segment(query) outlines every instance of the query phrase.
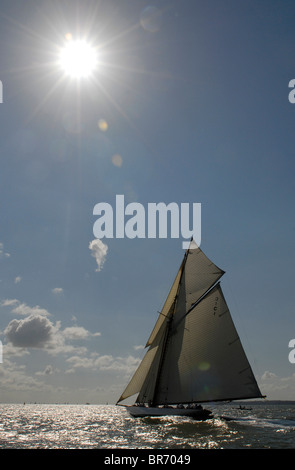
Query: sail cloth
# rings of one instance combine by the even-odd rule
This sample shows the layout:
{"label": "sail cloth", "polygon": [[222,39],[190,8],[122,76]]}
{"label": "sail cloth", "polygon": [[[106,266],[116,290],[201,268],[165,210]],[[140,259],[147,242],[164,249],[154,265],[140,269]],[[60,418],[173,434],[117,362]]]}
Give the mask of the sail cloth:
{"label": "sail cloth", "polygon": [[[118,401],[119,402],[137,393],[138,393],[137,402],[145,403],[151,400],[154,395],[157,382],[160,365],[162,358],[168,331],[167,328],[167,324],[163,322],[155,339],[150,347],[144,357],[129,383]],[[168,310],[166,319],[171,316],[173,309],[172,305],[169,312]]]}
{"label": "sail cloth", "polygon": [[118,402],[138,393],[137,402],[151,402],[155,404],[165,404],[197,402],[262,397],[237,333],[219,283],[215,285],[224,272],[211,262],[198,247],[191,242],[168,296],[147,344],[149,348],[144,358]]}
{"label": "sail cloth", "polygon": [[[129,397],[139,393],[142,388],[147,375],[152,365],[158,349],[158,344],[148,350],[140,364],[129,383],[122,394],[117,403],[122,401]],[[157,364],[155,362],[154,369],[155,369]]]}
{"label": "sail cloth", "polygon": [[175,300],[176,295],[178,291],[180,279],[181,277],[184,264],[184,260],[179,269],[175,279],[170,290],[158,319],[150,336],[147,342],[146,347],[152,344],[154,341],[157,335],[163,324],[167,318],[168,313],[170,310]]}
{"label": "sail cloth", "polygon": [[164,359],[160,374],[157,390],[154,399],[154,404],[165,403],[179,403],[200,402],[261,397],[261,393],[259,389],[238,335],[222,292],[219,283],[184,318],[182,322],[174,328],[172,324],[166,347]]}
{"label": "sail cloth", "polygon": [[[224,273],[224,272],[213,263],[209,259],[193,241],[191,241],[190,246],[182,263],[164,305],[160,315],[146,345],[147,346],[152,344],[172,305],[175,300],[176,294],[182,295],[182,304],[184,301],[185,305],[180,307],[185,309],[184,310],[191,307],[191,305],[195,302],[211,287],[216,283]],[[181,289],[178,289],[182,278]]]}

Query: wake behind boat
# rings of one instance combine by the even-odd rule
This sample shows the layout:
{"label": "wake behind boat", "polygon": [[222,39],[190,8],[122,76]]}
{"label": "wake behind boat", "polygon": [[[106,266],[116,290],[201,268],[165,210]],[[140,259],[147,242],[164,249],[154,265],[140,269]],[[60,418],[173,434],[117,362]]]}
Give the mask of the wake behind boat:
{"label": "wake behind boat", "polygon": [[192,239],[161,312],[146,345],[149,349],[117,403],[137,394],[136,404],[125,408],[134,417],[175,415],[182,416],[189,416],[202,420],[213,417],[210,411],[196,404],[219,401],[228,401],[263,397],[260,391],[237,332],[223,294],[219,281],[224,272],[208,259]]}

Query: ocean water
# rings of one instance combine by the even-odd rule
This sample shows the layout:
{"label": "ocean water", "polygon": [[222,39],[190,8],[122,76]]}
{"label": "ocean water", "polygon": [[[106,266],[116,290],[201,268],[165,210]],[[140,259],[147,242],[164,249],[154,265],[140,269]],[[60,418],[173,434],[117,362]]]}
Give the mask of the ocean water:
{"label": "ocean water", "polygon": [[[111,405],[74,405],[30,404],[0,404],[0,449],[163,449],[290,449],[295,448],[295,403],[265,404],[251,404],[251,410],[239,410],[237,404],[206,406],[215,413],[214,419],[203,422],[199,422],[189,418],[170,417],[158,418],[131,418],[124,408]],[[231,416],[232,420],[223,419]]]}

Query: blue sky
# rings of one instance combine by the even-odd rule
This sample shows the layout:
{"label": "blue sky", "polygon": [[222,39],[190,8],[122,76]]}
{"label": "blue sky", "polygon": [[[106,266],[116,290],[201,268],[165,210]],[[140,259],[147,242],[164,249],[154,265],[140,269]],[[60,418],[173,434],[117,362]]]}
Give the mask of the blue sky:
{"label": "blue sky", "polygon": [[[295,399],[295,365],[289,362],[289,341],[295,337],[295,314],[292,300],[294,252],[294,145],[295,105],[288,101],[288,82],[295,77],[295,7],[292,1],[255,0],[157,1],[152,4],[143,0],[65,1],[2,0],[0,16],[0,77],[3,87],[3,101],[0,105],[0,248],[0,338],[3,344],[3,362],[0,366],[1,401],[115,403],[143,354],[143,348],[183,257],[181,239],[103,239],[108,248],[101,271],[88,245],[93,239],[93,206],[102,201],[114,205],[116,195],[124,194],[126,202],[202,203],[202,250],[226,273],[222,281],[223,290],[242,341],[262,391],[270,399]],[[57,64],[58,52],[69,32],[75,38],[85,36],[101,53],[101,63],[92,78],[76,82],[64,76]],[[147,7],[156,7],[159,14],[154,22],[144,22]],[[107,123],[107,129],[99,127],[100,119]]]}

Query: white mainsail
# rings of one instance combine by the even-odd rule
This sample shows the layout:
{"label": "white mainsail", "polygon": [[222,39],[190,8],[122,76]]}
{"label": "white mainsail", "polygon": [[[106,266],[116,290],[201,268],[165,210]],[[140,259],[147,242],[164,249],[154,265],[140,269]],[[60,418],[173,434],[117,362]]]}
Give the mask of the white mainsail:
{"label": "white mainsail", "polygon": [[138,393],[137,403],[173,404],[262,397],[256,381],[238,335],[218,281],[224,272],[208,259],[192,240],[154,328],[147,343],[148,351],[118,402]]}

